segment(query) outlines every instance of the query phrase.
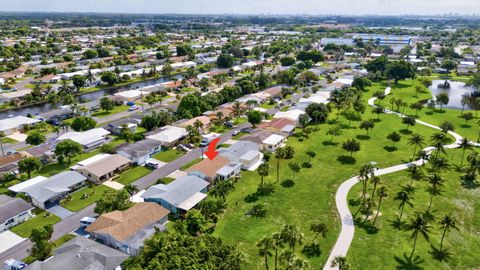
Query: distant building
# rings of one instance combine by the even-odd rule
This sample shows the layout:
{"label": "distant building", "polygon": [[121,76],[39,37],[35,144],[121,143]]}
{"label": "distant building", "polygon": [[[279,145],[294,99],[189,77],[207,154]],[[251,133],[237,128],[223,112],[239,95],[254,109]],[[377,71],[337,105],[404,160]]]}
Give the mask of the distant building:
{"label": "distant building", "polygon": [[382,45],[403,45],[407,46],[411,45],[412,41],[411,37],[409,36],[397,35],[390,35],[368,34],[357,34],[352,38],[356,39],[360,39],[364,42],[368,42],[371,41],[381,46]]}
{"label": "distant building", "polygon": [[321,45],[324,46],[328,44],[342,45],[353,46],[354,44],[354,43],[353,39],[349,38],[322,38],[320,42]]}

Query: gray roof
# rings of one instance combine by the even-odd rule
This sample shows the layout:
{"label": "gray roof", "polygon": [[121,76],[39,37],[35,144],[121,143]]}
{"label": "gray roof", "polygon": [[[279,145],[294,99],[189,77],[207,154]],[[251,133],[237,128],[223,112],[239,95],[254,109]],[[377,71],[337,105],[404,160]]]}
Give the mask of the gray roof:
{"label": "gray roof", "polygon": [[128,258],[128,255],[114,249],[81,236],[76,237],[63,245],[55,251],[55,255],[44,262],[36,261],[24,269],[27,270],[47,270],[56,269],[60,270],[64,269],[73,270],[112,270],[119,266],[124,260]]}
{"label": "gray roof", "polygon": [[125,124],[130,124],[128,123],[135,124],[139,124],[141,121],[135,118],[125,118],[121,119],[111,122],[103,127],[107,129],[110,128],[115,128],[121,126]]}
{"label": "gray roof", "polygon": [[119,148],[117,152],[121,151],[126,153],[130,155],[132,157],[138,158],[139,157],[144,156],[150,153],[152,149],[159,147],[162,145],[159,141],[154,140],[150,139],[147,139],[136,142],[137,143],[127,145],[123,147]]}
{"label": "gray roof", "polygon": [[22,213],[34,208],[34,207],[29,204],[23,200],[19,198],[13,198],[6,195],[0,195],[0,224],[1,224],[10,219]]}
{"label": "gray roof", "polygon": [[166,185],[162,184],[155,185],[147,189],[141,196],[146,199],[162,199],[173,205],[178,206],[198,192],[200,192],[210,184],[197,176],[188,175],[183,177],[178,178],[170,183]]}
{"label": "gray roof", "polygon": [[23,192],[27,193],[31,197],[40,202],[45,202],[54,197],[62,193],[69,192],[71,186],[78,184],[87,179],[86,177],[77,172],[73,171],[65,171],[51,177],[46,180],[27,188]]}
{"label": "gray roof", "polygon": [[241,157],[247,153],[251,151],[254,151],[259,152],[259,145],[251,141],[238,141],[229,147],[225,149],[225,148],[218,149],[220,155],[230,160],[230,161],[239,162]]}

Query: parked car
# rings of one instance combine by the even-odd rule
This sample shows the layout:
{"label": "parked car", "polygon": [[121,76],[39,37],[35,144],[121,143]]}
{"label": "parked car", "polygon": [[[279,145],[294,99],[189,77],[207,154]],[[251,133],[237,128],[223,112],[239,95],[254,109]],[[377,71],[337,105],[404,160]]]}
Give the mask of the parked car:
{"label": "parked car", "polygon": [[80,221],[80,225],[84,227],[88,227],[89,226],[94,222],[95,222],[96,218],[90,217],[83,217]]}
{"label": "parked car", "polygon": [[140,108],[136,105],[132,106],[127,110],[130,111],[134,111],[139,109]]}
{"label": "parked car", "polygon": [[240,131],[244,133],[250,133],[254,130],[252,128],[248,127],[246,128],[242,128]]}
{"label": "parked car", "polygon": [[232,136],[236,136],[241,133],[240,132],[239,130],[238,130],[236,130],[232,132]]}
{"label": "parked car", "polygon": [[229,121],[227,121],[223,124],[226,126],[230,128],[232,128],[234,126],[233,122]]}

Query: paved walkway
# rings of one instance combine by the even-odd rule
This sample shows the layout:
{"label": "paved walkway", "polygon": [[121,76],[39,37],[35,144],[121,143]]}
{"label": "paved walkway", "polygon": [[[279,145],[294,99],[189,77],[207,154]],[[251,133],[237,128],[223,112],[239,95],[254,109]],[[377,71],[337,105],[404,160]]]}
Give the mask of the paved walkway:
{"label": "paved walkway", "polygon": [[[338,213],[341,218],[342,228],[338,238],[323,269],[326,270],[339,269],[336,267],[331,267],[331,264],[335,257],[339,256],[343,257],[346,256],[354,236],[355,227],[352,215],[349,209],[347,197],[350,190],[353,186],[359,182],[358,175],[347,180],[341,184],[337,191],[335,198]],[[374,175],[383,175],[404,170],[414,165],[423,166],[428,160],[421,159],[411,162],[377,170]],[[458,148],[463,137],[458,134],[450,131],[449,134],[455,138],[455,142],[449,145],[444,147],[448,149]],[[439,127],[416,119],[417,123],[434,129],[441,130]],[[385,113],[390,114],[394,114],[402,118],[407,116],[400,113],[385,109]],[[372,98],[368,100],[368,104],[373,107],[376,107],[375,102],[376,98]],[[436,149],[433,147],[427,147],[423,150],[429,154]],[[389,87],[385,89],[385,95],[389,95],[391,88]],[[471,142],[473,146],[479,147],[480,144]]]}
{"label": "paved walkway", "polygon": [[74,212],[72,212],[65,208],[59,205],[54,205],[46,209],[46,211],[59,217],[63,220],[74,214]]}

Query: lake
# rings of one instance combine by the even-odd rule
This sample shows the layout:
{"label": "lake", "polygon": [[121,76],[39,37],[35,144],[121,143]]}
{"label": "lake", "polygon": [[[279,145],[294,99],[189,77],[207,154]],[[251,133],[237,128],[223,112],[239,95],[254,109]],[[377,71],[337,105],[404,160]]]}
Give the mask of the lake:
{"label": "lake", "polygon": [[[449,97],[449,103],[443,108],[458,109],[462,109],[462,105],[461,100],[463,95],[467,93],[472,93],[474,90],[474,88],[466,86],[467,85],[463,82],[446,80],[451,84],[449,89],[439,88],[438,85],[443,84],[445,80],[432,80],[432,86],[429,87],[433,97],[441,93],[447,93]],[[465,107],[465,109],[471,109],[468,103]]]}

